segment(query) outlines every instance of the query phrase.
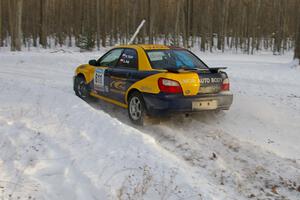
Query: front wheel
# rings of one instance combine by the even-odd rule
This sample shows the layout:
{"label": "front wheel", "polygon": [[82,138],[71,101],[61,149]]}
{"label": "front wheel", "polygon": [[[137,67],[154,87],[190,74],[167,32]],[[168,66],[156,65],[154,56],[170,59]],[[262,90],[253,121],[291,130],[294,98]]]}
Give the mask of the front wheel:
{"label": "front wheel", "polygon": [[79,76],[78,75],[75,79],[74,86],[75,94],[84,100],[87,100],[89,97],[89,91],[88,87],[85,82],[85,79],[83,77]]}
{"label": "front wheel", "polygon": [[144,119],[146,114],[145,105],[144,101],[141,94],[137,92],[134,92],[134,93],[130,95],[128,103],[128,114],[131,121],[135,124],[139,125],[143,125],[144,123]]}

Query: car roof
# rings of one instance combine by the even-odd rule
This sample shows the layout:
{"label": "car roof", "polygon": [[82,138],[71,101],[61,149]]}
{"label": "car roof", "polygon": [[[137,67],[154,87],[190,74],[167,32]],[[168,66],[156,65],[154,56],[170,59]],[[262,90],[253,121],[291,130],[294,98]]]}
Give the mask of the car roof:
{"label": "car roof", "polygon": [[169,49],[169,47],[164,45],[154,44],[141,44],[136,46],[139,46],[146,50],[154,50],[165,49]]}
{"label": "car roof", "polygon": [[145,50],[156,50],[171,49],[183,49],[183,48],[171,46],[164,45],[158,44],[136,44],[132,45],[121,45],[117,47],[128,48],[135,48],[140,47],[144,49]]}

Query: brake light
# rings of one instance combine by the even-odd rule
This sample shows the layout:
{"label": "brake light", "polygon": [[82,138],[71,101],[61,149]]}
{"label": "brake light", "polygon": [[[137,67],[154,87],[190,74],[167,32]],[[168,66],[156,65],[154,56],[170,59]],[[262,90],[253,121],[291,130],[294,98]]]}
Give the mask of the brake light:
{"label": "brake light", "polygon": [[226,77],[223,81],[221,89],[223,91],[229,91],[230,89],[230,85],[228,77],[227,79]]}
{"label": "brake light", "polygon": [[162,78],[160,78],[159,77],[158,82],[159,90],[160,88],[161,92],[172,93],[182,93],[182,89],[180,83],[174,80]]}

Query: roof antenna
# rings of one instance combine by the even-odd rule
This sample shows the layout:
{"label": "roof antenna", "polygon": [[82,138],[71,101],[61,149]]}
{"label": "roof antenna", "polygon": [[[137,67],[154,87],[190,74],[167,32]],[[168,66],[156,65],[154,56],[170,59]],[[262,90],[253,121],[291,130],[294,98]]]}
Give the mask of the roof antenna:
{"label": "roof antenna", "polygon": [[146,21],[147,20],[143,19],[138,27],[135,32],[134,35],[133,35],[128,43],[128,45],[132,44],[133,42],[140,30],[143,26]]}

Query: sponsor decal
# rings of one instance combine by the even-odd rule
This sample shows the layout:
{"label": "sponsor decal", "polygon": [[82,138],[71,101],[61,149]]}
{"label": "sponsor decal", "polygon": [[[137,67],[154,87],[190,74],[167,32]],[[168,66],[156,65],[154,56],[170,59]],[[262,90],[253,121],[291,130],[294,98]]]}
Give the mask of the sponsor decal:
{"label": "sponsor decal", "polygon": [[186,84],[191,83],[195,83],[197,81],[194,79],[184,79],[182,80],[184,84],[185,82]]}
{"label": "sponsor decal", "polygon": [[201,84],[218,83],[220,83],[224,80],[221,78],[201,78],[200,81]]}
{"label": "sponsor decal", "polygon": [[190,94],[190,90],[186,90],[185,93],[186,94]]}
{"label": "sponsor decal", "polygon": [[134,57],[131,55],[130,55],[123,53],[119,62],[123,64],[129,64],[132,59],[133,61]]}
{"label": "sponsor decal", "polygon": [[109,92],[109,88],[106,84],[105,87],[105,92]]}
{"label": "sponsor decal", "polygon": [[125,86],[126,82],[122,81],[119,81],[115,80],[111,82],[110,85],[111,91],[112,89],[124,91],[125,90]]}
{"label": "sponsor decal", "polygon": [[104,91],[104,77],[105,69],[96,69],[94,76],[94,89],[98,91]]}

